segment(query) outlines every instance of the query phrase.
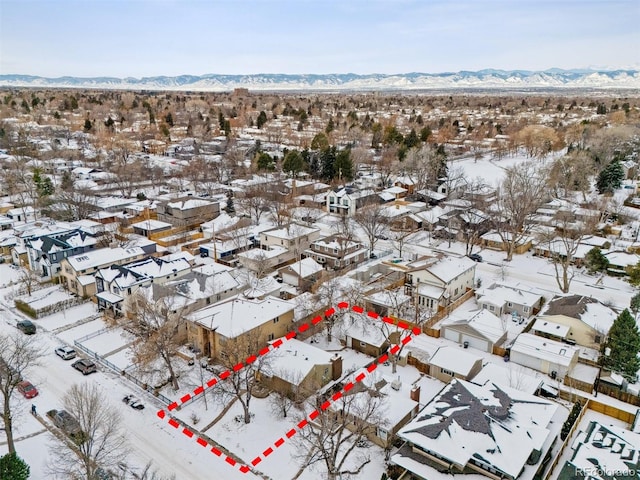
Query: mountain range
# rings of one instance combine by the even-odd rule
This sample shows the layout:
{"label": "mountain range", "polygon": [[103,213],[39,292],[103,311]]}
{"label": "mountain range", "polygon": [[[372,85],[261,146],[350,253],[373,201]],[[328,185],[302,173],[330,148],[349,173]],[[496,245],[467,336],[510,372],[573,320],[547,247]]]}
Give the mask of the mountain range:
{"label": "mountain range", "polygon": [[541,71],[484,69],[479,71],[465,71],[441,73],[369,74],[259,74],[233,75],[217,74],[145,77],[141,78],[93,77],[88,78],[67,76],[54,78],[26,75],[8,74],[0,75],[0,87],[76,88],[147,90],[214,91],[229,91],[235,88],[246,88],[256,91],[390,91],[423,90],[479,90],[486,89],[517,90],[542,89],[640,89],[640,70],[570,70],[552,69]]}

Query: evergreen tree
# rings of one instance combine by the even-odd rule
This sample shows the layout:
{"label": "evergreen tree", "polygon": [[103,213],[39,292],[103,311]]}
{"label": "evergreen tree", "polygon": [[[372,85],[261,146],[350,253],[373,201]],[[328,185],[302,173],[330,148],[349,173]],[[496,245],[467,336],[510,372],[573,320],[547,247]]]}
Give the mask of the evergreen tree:
{"label": "evergreen tree", "polygon": [[613,193],[613,191],[619,188],[625,177],[624,169],[617,159],[609,163],[599,174],[596,185],[599,193]]}
{"label": "evergreen tree", "polygon": [[226,203],[225,212],[230,215],[232,215],[235,213],[235,209],[233,197],[233,191],[229,190],[226,195]]}
{"label": "evergreen tree", "polygon": [[265,112],[263,111],[261,111],[258,116],[257,118],[256,125],[258,129],[261,129],[263,126],[267,121],[267,116]]}
{"label": "evergreen tree", "polygon": [[632,313],[633,313],[635,317],[640,311],[640,293],[637,293],[631,298],[630,303],[630,309]]}
{"label": "evergreen tree", "polygon": [[296,150],[291,150],[285,154],[282,166],[284,172],[287,172],[295,178],[304,168],[304,160],[301,154]]}
{"label": "evergreen tree", "polygon": [[326,126],[325,131],[326,134],[330,134],[335,128],[334,122],[332,118],[330,117]]}
{"label": "evergreen tree", "polygon": [[258,156],[257,163],[257,168],[260,170],[272,171],[275,170],[275,162],[273,158],[268,154],[262,151]]}
{"label": "evergreen tree", "polygon": [[15,480],[27,480],[30,475],[30,467],[15,453],[8,453],[1,457],[0,458],[0,479]]}
{"label": "evergreen tree", "polygon": [[83,127],[85,132],[87,132],[91,130],[92,128],[92,122],[87,118],[84,123],[84,127]]}
{"label": "evergreen tree", "polygon": [[68,171],[64,171],[62,175],[61,180],[60,188],[64,191],[69,192],[73,190],[74,186],[74,181],[72,176],[70,172]]}
{"label": "evergreen tree", "polygon": [[171,112],[168,112],[165,116],[165,122],[171,127],[175,126],[174,125],[173,117]]}
{"label": "evergreen tree", "polygon": [[607,345],[610,350],[610,355],[606,359],[605,367],[621,374],[629,381],[635,381],[637,371],[640,367],[640,360],[637,353],[640,352],[640,334],[635,320],[627,308],[616,319],[609,331]]}
{"label": "evergreen tree", "polygon": [[33,171],[33,180],[36,186],[37,193],[40,198],[46,197],[51,195],[56,191],[50,178],[42,175],[41,170],[36,167]]}
{"label": "evergreen tree", "polygon": [[320,153],[320,161],[321,175],[323,179],[327,180],[331,180],[336,177],[337,171],[335,167],[336,154],[336,150],[335,146],[324,149]]}
{"label": "evergreen tree", "polygon": [[590,273],[601,272],[606,271],[609,266],[609,262],[608,258],[604,255],[599,247],[595,247],[588,251],[585,257],[585,263]]}
{"label": "evergreen tree", "polygon": [[329,142],[327,137],[324,132],[319,132],[321,133],[316,134],[312,140],[311,145],[311,150],[326,150],[329,146]]}
{"label": "evergreen tree", "polygon": [[416,129],[412,129],[408,135],[404,138],[404,144],[408,150],[409,149],[412,148],[416,146],[420,143],[420,139],[417,134],[415,130]]}
{"label": "evergreen tree", "polygon": [[351,153],[349,149],[345,149],[340,151],[336,154],[335,161],[334,165],[335,173],[341,180],[353,180],[353,164],[351,158]]}

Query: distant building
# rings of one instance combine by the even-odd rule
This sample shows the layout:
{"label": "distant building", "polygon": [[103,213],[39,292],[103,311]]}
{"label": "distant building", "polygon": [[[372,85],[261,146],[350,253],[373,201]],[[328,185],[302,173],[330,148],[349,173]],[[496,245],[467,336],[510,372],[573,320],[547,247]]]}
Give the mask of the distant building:
{"label": "distant building", "polygon": [[157,210],[157,214],[159,222],[165,222],[177,227],[195,227],[204,222],[209,221],[217,217],[220,213],[220,203],[196,197],[184,197],[159,204]]}

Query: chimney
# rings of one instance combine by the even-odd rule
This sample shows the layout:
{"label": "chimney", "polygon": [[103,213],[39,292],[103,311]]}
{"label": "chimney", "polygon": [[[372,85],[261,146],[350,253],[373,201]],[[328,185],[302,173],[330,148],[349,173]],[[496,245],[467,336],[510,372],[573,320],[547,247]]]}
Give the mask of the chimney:
{"label": "chimney", "polygon": [[419,403],[420,401],[420,393],[421,389],[420,386],[415,386],[411,389],[410,394],[410,399]]}
{"label": "chimney", "polygon": [[342,358],[340,355],[336,354],[331,358],[332,370],[332,380],[338,380],[342,375]]}

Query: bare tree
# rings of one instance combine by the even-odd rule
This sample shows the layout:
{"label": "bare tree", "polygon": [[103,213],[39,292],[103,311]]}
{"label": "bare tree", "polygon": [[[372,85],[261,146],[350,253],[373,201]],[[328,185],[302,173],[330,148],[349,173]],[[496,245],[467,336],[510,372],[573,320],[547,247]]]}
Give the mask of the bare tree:
{"label": "bare tree", "polygon": [[24,265],[20,268],[18,280],[20,284],[26,291],[29,297],[30,297],[36,286],[38,286],[40,282],[38,275],[26,265]]}
{"label": "bare tree", "polygon": [[305,427],[296,437],[296,455],[303,469],[326,470],[327,479],[334,480],[348,478],[359,475],[367,464],[372,460],[368,451],[357,448],[369,435],[375,432],[375,427],[385,425],[381,413],[385,398],[377,390],[366,388],[362,382],[356,387]]}
{"label": "bare tree", "polygon": [[51,453],[48,468],[50,473],[69,479],[77,479],[98,480],[98,469],[120,465],[126,458],[128,448],[124,430],[121,425],[121,417],[116,408],[105,401],[105,394],[93,383],[73,384],[63,399],[63,407],[78,421],[82,434],[81,438],[73,443],[69,440],[56,438],[55,442],[51,447]]}
{"label": "bare tree", "polygon": [[39,364],[39,359],[43,353],[42,349],[38,346],[33,336],[27,336],[20,334],[7,335],[1,333],[0,338],[0,391],[2,395],[3,405],[2,415],[9,453],[16,453],[13,432],[13,412],[11,402],[11,397],[17,386],[22,380],[27,371]]}
{"label": "bare tree", "polygon": [[[259,355],[252,363],[245,360],[263,348],[264,344],[261,340],[262,336],[259,329],[252,330],[233,338],[226,339],[221,342],[221,354],[217,362],[231,373],[224,381],[219,384],[219,389],[233,399],[239,401],[243,408],[244,418],[244,423],[247,424],[251,422],[250,404],[254,393],[259,385],[258,377],[259,372],[269,370],[270,355]],[[244,364],[242,369],[233,368],[240,364]]]}
{"label": "bare tree", "polygon": [[248,213],[255,224],[259,224],[262,216],[265,212],[269,210],[268,203],[266,196],[266,190],[263,184],[259,184],[246,189],[243,197],[239,197],[238,200],[239,205]]}
{"label": "bare tree", "polygon": [[354,216],[354,222],[361,227],[364,231],[368,241],[370,252],[373,252],[376,244],[380,237],[388,228],[388,218],[383,213],[385,208],[381,205],[376,203],[362,208],[357,211]]}
{"label": "bare tree", "polygon": [[176,307],[168,295],[155,300],[149,299],[139,290],[131,298],[131,306],[132,320],[124,319],[125,326],[140,339],[133,344],[134,362],[138,365],[144,367],[152,366],[156,360],[160,359],[169,372],[169,379],[174,390],[180,389],[173,358],[174,353],[183,343],[186,336],[186,323],[187,307]]}
{"label": "bare tree", "polygon": [[506,169],[506,175],[497,192],[497,199],[492,207],[492,223],[502,242],[506,247],[507,261],[512,260],[516,247],[523,239],[529,235],[532,226],[531,217],[543,202],[546,190],[546,176],[538,164],[527,162]]}
{"label": "bare tree", "polygon": [[555,223],[555,230],[549,233],[541,235],[542,244],[546,243],[549,248],[549,255],[554,267],[555,277],[558,286],[563,293],[569,293],[571,283],[576,273],[576,255],[585,238],[593,233],[600,217],[599,213],[594,212],[592,215],[582,219],[577,219],[571,211],[563,211],[558,213]]}

